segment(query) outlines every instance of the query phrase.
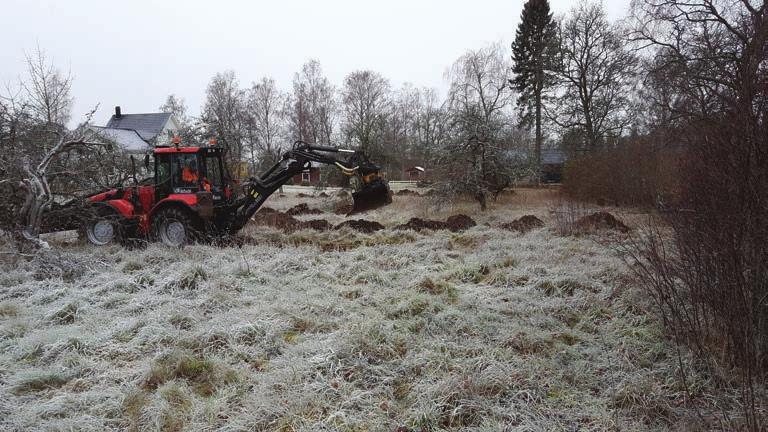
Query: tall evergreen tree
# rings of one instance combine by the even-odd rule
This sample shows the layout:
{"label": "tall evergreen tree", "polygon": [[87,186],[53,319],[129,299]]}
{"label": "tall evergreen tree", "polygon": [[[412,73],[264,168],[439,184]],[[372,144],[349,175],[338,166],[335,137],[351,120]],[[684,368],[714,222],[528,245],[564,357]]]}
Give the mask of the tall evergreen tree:
{"label": "tall evergreen tree", "polygon": [[552,72],[558,51],[556,25],[550,12],[549,0],[529,0],[525,3],[521,16],[521,21],[517,28],[515,40],[512,45],[513,70],[514,78],[509,82],[519,93],[518,106],[521,110],[521,122],[526,125],[535,124],[536,131],[535,154],[537,167],[541,167],[541,149],[543,140],[542,129],[542,101],[545,88],[553,82]]}

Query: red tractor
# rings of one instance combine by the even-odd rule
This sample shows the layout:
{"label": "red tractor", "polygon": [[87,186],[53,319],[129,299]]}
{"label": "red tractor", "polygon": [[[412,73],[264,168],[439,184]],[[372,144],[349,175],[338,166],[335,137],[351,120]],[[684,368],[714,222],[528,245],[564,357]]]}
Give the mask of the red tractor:
{"label": "red tractor", "polygon": [[[353,194],[353,213],[379,207],[391,203],[391,192],[387,183],[379,174],[379,167],[371,163],[363,152],[325,146],[311,145],[298,141],[283,155],[281,160],[263,174],[237,184],[228,173],[223,160],[224,149],[214,146],[188,147],[180,146],[177,140],[174,146],[156,147],[153,152],[154,160],[154,176],[132,186],[116,188],[93,195],[88,198],[92,207],[82,227],[88,242],[97,245],[104,245],[114,241],[135,238],[147,238],[177,247],[206,237],[231,235],[242,229],[270,195],[295,175],[309,168],[312,162],[334,165],[346,175],[359,178],[359,190]],[[147,170],[151,167],[149,155],[144,160]]]}

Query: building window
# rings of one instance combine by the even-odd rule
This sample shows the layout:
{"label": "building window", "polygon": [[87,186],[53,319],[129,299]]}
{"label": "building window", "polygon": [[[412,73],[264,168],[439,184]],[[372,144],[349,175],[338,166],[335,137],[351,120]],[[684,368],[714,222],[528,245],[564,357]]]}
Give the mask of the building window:
{"label": "building window", "polygon": [[311,175],[309,171],[306,171],[302,172],[302,182],[311,182]]}

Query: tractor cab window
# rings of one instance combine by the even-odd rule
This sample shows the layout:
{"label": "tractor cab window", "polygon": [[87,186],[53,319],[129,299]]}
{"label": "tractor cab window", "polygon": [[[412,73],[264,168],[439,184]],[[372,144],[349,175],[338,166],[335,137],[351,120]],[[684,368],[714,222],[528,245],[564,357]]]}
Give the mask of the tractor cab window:
{"label": "tractor cab window", "polygon": [[169,155],[160,155],[156,157],[155,171],[156,181],[156,187],[158,191],[162,191],[166,194],[170,193],[172,185],[171,182],[172,179],[171,174],[171,161]]}
{"label": "tractor cab window", "polygon": [[191,192],[197,189],[200,177],[200,174],[196,154],[177,154],[173,166],[173,171],[172,176],[174,180],[174,191],[177,193]]}
{"label": "tractor cab window", "polygon": [[218,155],[209,154],[205,156],[206,174],[206,179],[209,183],[214,189],[220,189],[223,183],[222,177],[221,161]]}

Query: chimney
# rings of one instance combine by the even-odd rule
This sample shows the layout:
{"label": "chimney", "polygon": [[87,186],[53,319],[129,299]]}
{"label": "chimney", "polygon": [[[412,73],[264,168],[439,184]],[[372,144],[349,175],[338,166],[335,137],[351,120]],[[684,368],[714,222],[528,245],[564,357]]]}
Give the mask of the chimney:
{"label": "chimney", "polygon": [[115,109],[115,117],[117,118],[121,118],[121,110],[120,106],[116,106]]}

